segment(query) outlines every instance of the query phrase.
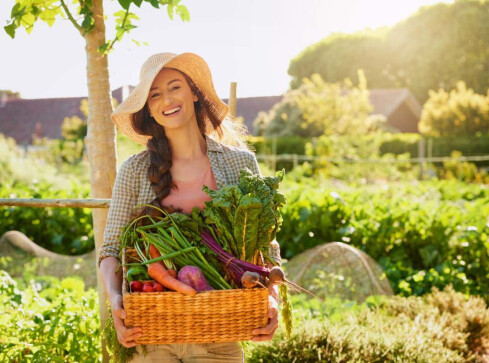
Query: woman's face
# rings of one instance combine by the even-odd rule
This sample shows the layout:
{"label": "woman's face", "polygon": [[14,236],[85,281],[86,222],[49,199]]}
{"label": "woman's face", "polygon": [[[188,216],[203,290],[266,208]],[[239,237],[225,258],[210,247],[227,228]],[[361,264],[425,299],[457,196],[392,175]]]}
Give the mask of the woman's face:
{"label": "woman's face", "polygon": [[167,129],[177,129],[190,126],[192,122],[197,123],[195,112],[194,103],[198,100],[197,96],[193,94],[190,87],[182,73],[176,70],[167,68],[163,68],[155,78],[151,86],[147,102],[150,113],[156,122]]}

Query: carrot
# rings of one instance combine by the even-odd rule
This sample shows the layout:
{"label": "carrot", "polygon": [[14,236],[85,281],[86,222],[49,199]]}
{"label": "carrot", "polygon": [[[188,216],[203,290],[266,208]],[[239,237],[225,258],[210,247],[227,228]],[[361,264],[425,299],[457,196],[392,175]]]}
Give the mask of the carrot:
{"label": "carrot", "polygon": [[[161,261],[150,264],[148,267],[148,275],[164,286],[172,290],[188,295],[192,296],[196,294],[196,291],[191,287],[181,282],[176,279],[176,271],[172,270],[167,270],[162,261]],[[155,246],[151,244],[149,248],[149,252],[152,259],[162,256],[158,250]]]}
{"label": "carrot", "polygon": [[[162,256],[161,255],[159,251],[155,246],[151,244],[149,248],[149,252],[152,259]],[[163,261],[160,261],[156,263],[163,265]]]}
{"label": "carrot", "polygon": [[148,272],[149,276],[156,280],[156,281],[160,283],[165,287],[172,290],[182,293],[186,295],[193,296],[196,294],[196,290],[172,277],[164,266],[158,263],[153,263],[148,266]]}

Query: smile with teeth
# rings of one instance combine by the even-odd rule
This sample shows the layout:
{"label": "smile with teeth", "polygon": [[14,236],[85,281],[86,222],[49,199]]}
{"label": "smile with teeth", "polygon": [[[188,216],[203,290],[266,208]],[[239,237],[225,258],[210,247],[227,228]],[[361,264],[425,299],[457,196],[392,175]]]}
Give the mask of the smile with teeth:
{"label": "smile with teeth", "polygon": [[174,108],[163,112],[164,114],[165,115],[169,115],[177,112],[182,108],[180,107],[176,107]]}

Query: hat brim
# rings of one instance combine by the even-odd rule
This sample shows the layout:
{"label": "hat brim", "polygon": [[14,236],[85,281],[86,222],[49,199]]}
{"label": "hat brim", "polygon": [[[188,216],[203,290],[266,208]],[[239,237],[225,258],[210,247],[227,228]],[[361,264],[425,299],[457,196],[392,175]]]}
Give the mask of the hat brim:
{"label": "hat brim", "polygon": [[[130,94],[114,111],[111,117],[114,123],[120,131],[134,141],[145,146],[152,136],[142,135],[136,132],[133,127],[133,117],[135,113],[140,111],[146,103],[153,80],[163,68],[170,68],[178,70],[186,74],[194,83],[211,105],[213,114],[222,122],[229,113],[229,107],[218,97],[213,85],[212,78],[208,65],[200,56],[192,53],[184,53],[177,55],[166,53],[162,53],[151,57],[147,62],[155,57],[155,64],[149,66],[150,68],[142,74],[139,83]],[[206,134],[210,135],[214,130],[211,121],[205,118]]]}

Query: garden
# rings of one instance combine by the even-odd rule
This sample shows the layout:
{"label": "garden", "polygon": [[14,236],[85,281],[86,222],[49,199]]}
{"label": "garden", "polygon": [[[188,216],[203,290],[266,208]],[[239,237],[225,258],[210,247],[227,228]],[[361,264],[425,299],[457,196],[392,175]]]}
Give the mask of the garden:
{"label": "garden", "polygon": [[[460,177],[417,179],[419,165],[402,163],[378,168],[376,181],[369,180],[370,168],[304,163],[286,171],[280,191],[287,196],[287,205],[282,209],[283,225],[277,236],[287,272],[288,262],[292,274],[294,257],[309,249],[334,241],[342,242],[361,250],[376,262],[389,282],[394,296],[373,295],[365,299],[347,299],[335,293],[327,279],[320,275],[322,266],[300,284],[326,300],[324,304],[303,294],[292,293],[293,333],[287,340],[282,326],[272,342],[264,344],[244,344],[249,362],[288,361],[431,361],[437,358],[449,362],[485,361],[488,353],[489,248],[489,190],[487,184],[465,181]],[[2,319],[0,359],[15,361],[43,361],[47,357],[61,361],[98,361],[101,357],[101,333],[97,291],[84,283],[84,276],[40,276],[36,268],[43,260],[28,259],[22,267],[12,257],[4,256],[0,259],[2,304],[7,310]],[[1,198],[88,198],[89,190],[84,160],[77,165],[78,172],[73,172],[73,167],[49,159],[50,151],[25,157],[12,140],[1,137],[2,155],[9,155],[2,164]],[[47,249],[64,255],[81,255],[94,249],[91,210],[81,208],[28,208],[2,207],[1,230],[18,230]],[[265,175],[273,174],[269,164],[263,162],[260,167]],[[34,180],[24,174],[25,168],[36,171]],[[119,135],[121,155],[126,140]],[[326,176],[336,168],[335,178]],[[72,175],[86,175],[84,179]],[[27,168],[15,167],[21,163]]]}
{"label": "garden", "polygon": [[[274,212],[250,215],[254,223],[239,220],[243,233],[228,219],[229,200],[215,191],[217,213],[207,211],[175,221],[170,218],[146,225],[135,224],[125,230],[123,244],[134,249],[134,276],[150,274],[139,265],[171,260],[168,270],[197,261],[210,285],[239,286],[242,262],[265,274],[264,261],[268,256],[231,242],[235,233],[244,238],[250,229],[263,232],[263,226],[272,219],[270,236],[277,237],[286,278],[280,286],[281,310],[280,326],[272,340],[262,343],[242,341],[246,362],[488,362],[489,358],[489,99],[487,79],[488,54],[483,39],[489,39],[488,1],[462,0],[425,7],[393,26],[347,34],[334,33],[297,54],[289,63],[290,87],[268,111],[259,113],[247,127],[254,133],[245,137],[249,148],[256,153],[263,179],[243,172],[243,184],[224,191],[237,200],[248,198],[245,213],[259,202]],[[12,206],[0,205],[0,362],[106,362],[128,362],[136,349],[123,347],[117,339],[101,284],[96,279],[94,250],[101,242],[102,220],[92,208]],[[43,137],[38,126],[29,145],[21,145],[0,133],[0,199],[88,199],[95,195],[108,196],[123,160],[145,149],[114,128],[109,117],[116,102],[111,99],[106,56],[136,25],[138,17],[129,6],[150,5],[167,9],[168,17],[190,21],[189,10],[178,0],[119,0],[113,18],[102,12],[101,1],[41,2],[15,1],[5,31],[12,39],[22,27],[29,33],[36,22],[44,21],[51,27],[57,18],[65,17],[85,39],[89,98],[81,102],[79,116],[65,115],[60,137]],[[395,112],[375,112],[372,95],[374,90],[396,89],[404,97]],[[125,291],[164,291],[164,287],[140,278]],[[2,90],[1,110],[21,99],[19,92]],[[115,31],[114,40],[106,39],[104,21],[110,18]],[[17,244],[11,242],[9,232],[14,231],[24,239]],[[157,241],[152,244],[162,256],[152,255],[148,237]],[[230,237],[226,249],[213,239]],[[213,224],[207,236],[198,228]],[[410,127],[409,113],[415,114],[415,127]],[[254,285],[267,281],[257,276]],[[234,272],[223,278],[223,270]],[[185,292],[195,294],[194,286]],[[262,250],[269,248],[270,237]]]}

